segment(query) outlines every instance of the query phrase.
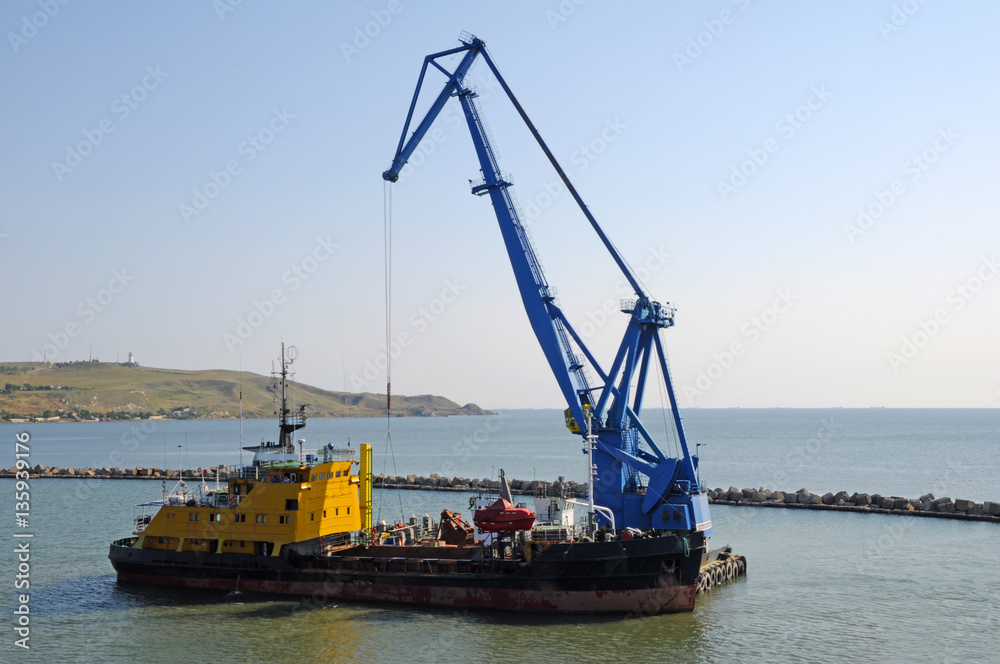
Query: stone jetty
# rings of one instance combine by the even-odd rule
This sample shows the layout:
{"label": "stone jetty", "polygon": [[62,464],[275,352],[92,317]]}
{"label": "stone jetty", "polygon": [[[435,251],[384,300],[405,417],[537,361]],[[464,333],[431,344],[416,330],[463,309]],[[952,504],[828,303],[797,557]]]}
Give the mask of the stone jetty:
{"label": "stone jetty", "polygon": [[[379,474],[373,478],[374,488],[471,492],[495,492],[499,490],[499,481],[486,478],[445,477],[438,474],[432,474],[427,477],[414,475],[396,476]],[[584,498],[587,494],[587,485],[560,477],[554,481],[508,479],[508,483],[513,494],[528,495],[562,496],[570,498]]]}
{"label": "stone jetty", "polygon": [[931,492],[916,498],[907,498],[877,494],[841,492],[817,494],[803,488],[796,492],[764,489],[737,488],[732,486],[728,489],[718,488],[708,490],[709,502],[714,504],[751,507],[806,509],[822,511],[838,511],[871,514],[881,514],[1000,522],[1000,502],[988,501],[980,503],[971,500],[936,497]]}
{"label": "stone jetty", "polygon": [[[936,497],[930,493],[914,498],[842,491],[817,494],[803,488],[795,492],[757,488],[731,488],[716,488],[707,490],[709,503],[729,506],[798,509],[986,521],[1000,523],[1000,502],[990,501],[981,502],[947,497]],[[374,488],[475,493],[499,491],[499,481],[487,478],[446,477],[435,473],[428,476],[379,474],[373,478]],[[65,468],[37,465],[27,469],[31,478],[78,479],[178,480],[179,470],[140,467],[130,468]],[[512,493],[522,495],[563,496],[573,498],[587,498],[587,485],[560,477],[554,481],[508,479]],[[184,479],[228,480],[227,467],[221,466],[182,470]],[[0,471],[0,478],[14,478],[18,469],[12,468]]]}
{"label": "stone jetty", "polygon": [[[166,470],[166,469],[138,467],[133,468],[109,467],[64,468],[36,465],[27,469],[31,479],[44,478],[109,479],[152,479],[159,480],[179,478],[179,473],[183,472],[184,479],[199,478],[203,476],[214,480],[217,473],[222,481],[228,479],[228,472],[225,466],[221,466],[203,469]],[[0,470],[0,478],[14,478],[18,470],[15,466],[5,470]]]}
{"label": "stone jetty", "polygon": [[[373,478],[374,488],[465,492],[499,491],[499,481],[485,478],[444,477],[438,474],[428,476],[406,475],[395,476],[379,474]],[[139,467],[133,468],[91,468],[65,468],[37,465],[27,469],[31,479],[48,478],[134,479],[138,480],[153,479],[178,479],[178,470]],[[523,495],[543,495],[582,498],[587,495],[587,485],[560,477],[554,482],[535,480],[508,480],[512,493]],[[205,477],[214,481],[216,474],[222,482],[228,479],[228,469],[222,465],[205,469],[183,469],[184,479]],[[14,478],[18,468],[0,470],[0,478]]]}

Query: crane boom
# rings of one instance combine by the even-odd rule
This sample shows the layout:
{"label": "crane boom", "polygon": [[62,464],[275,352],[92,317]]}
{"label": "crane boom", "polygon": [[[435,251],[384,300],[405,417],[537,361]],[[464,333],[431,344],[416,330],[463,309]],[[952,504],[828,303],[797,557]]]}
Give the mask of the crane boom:
{"label": "crane boom", "polygon": [[[463,34],[460,47],[426,56],[392,164],[382,177],[393,183],[450,98],[457,97],[462,108],[480,164],[482,178],[472,183],[472,194],[490,197],[528,319],[567,404],[567,427],[583,436],[591,423],[594,430],[594,503],[611,511],[617,526],[683,531],[700,530],[709,536],[712,530],[707,501],[697,479],[697,456],[690,455],[659,330],[673,325],[674,309],[651,299],[636,276],[595,219],[487,53],[484,42],[475,36]],[[636,298],[622,302],[622,311],[630,316],[626,331],[609,371],[604,370],[556,302],[530,238],[519,217],[510,177],[502,172],[474,92],[464,80],[478,56],[482,57],[632,288]],[[676,458],[664,455],[640,419],[650,361],[661,371],[666,387],[679,450]],[[415,109],[429,66],[445,74],[447,81],[412,134],[408,136]],[[450,72],[439,64],[437,59],[463,53],[460,63]],[[597,374],[601,384],[591,387],[584,369],[589,365]]]}

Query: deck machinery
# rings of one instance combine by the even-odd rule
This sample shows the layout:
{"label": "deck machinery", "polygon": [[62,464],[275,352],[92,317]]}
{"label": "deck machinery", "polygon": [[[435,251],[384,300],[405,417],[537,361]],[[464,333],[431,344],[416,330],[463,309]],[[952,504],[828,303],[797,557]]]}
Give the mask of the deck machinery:
{"label": "deck machinery", "polygon": [[[490,196],[528,319],[566,401],[566,423],[571,432],[582,435],[593,459],[591,469],[596,523],[619,529],[631,528],[702,532],[706,537],[713,532],[707,498],[697,476],[698,457],[690,453],[677,403],[660,331],[674,324],[674,307],[653,300],[597,222],[492,61],[483,41],[464,32],[457,47],[425,57],[392,165],[382,175],[387,182],[394,182],[448,101],[454,96],[460,102],[480,164],[482,178],[472,183],[472,194]],[[477,58],[483,59],[633,290],[634,298],[622,302],[621,311],[630,317],[621,344],[608,369],[602,366],[561,309],[545,277],[531,241],[519,217],[510,179],[502,172],[473,89],[466,82],[466,76]],[[652,362],[657,364],[665,384],[677,442],[676,457],[665,454],[640,419]],[[411,132],[415,109],[428,70],[434,68],[447,79],[423,118]],[[438,61],[451,56],[462,56],[451,72]],[[598,378],[593,385],[588,378],[587,366]]]}

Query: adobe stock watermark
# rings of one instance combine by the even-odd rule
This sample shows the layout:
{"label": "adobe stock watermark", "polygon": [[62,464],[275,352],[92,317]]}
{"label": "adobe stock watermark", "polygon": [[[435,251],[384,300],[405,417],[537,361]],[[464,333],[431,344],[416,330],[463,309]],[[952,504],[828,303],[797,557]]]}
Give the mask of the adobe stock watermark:
{"label": "adobe stock watermark", "polygon": [[617,141],[628,125],[621,121],[620,115],[604,120],[604,125],[597,135],[587,143],[579,146],[570,156],[570,162],[577,167],[578,172],[582,173],[606,151],[610,145]]}
{"label": "adobe stock watermark", "polygon": [[[627,297],[634,297],[631,287],[626,279],[622,278],[615,283],[614,290],[617,297],[605,299],[600,307],[590,310],[585,314],[586,319],[578,328],[579,333],[582,338],[588,338],[592,336],[608,322],[616,313],[621,315],[621,299]],[[666,265],[673,255],[661,247],[651,249],[645,261],[634,269],[635,275],[642,283],[647,280]]]}
{"label": "adobe stock watermark", "polygon": [[[829,419],[821,418],[816,434],[804,444],[788,453],[784,461],[791,473],[800,472],[809,466],[815,464],[826,444],[837,436],[839,432],[839,428],[833,417]],[[774,475],[775,491],[778,487],[787,486],[789,478],[786,472],[778,470]]]}
{"label": "adobe stock watermark", "polygon": [[[506,422],[506,416],[496,413],[491,415],[469,435],[463,437],[452,446],[452,451],[456,456],[457,461],[463,463],[467,462],[483,449],[493,435],[500,431]],[[448,459],[444,462],[440,471],[442,475],[450,475],[457,471],[459,467],[455,460]]]}
{"label": "adobe stock watermark", "polygon": [[[578,173],[583,173],[605,153],[613,143],[617,142],[629,125],[622,121],[621,116],[617,115],[613,118],[606,118],[602,127],[591,140],[585,142],[570,154],[570,162],[575,166]],[[566,192],[565,184],[558,178],[554,178],[542,184],[542,190],[528,197],[527,202],[522,205],[523,221],[527,225],[534,223],[542,214],[549,207]]]}
{"label": "adobe stock watermark", "polygon": [[[460,130],[466,125],[464,114],[457,105],[448,105],[440,114],[439,119],[444,121],[446,128],[442,128],[438,123],[426,134],[401,170],[397,182],[401,182],[413,175],[416,170],[435,152],[438,147],[446,142],[451,131]],[[479,73],[476,79],[467,83],[466,87],[475,91],[480,102],[486,100],[500,87],[499,83],[491,73]]]}
{"label": "adobe stock watermark", "polygon": [[1000,407],[1000,380],[992,386],[991,395],[991,399],[989,403],[984,407]]}
{"label": "adobe stock watermark", "polygon": [[[983,636],[996,633],[996,627],[1000,622],[1000,601],[995,594],[987,590],[984,598],[988,604],[984,607],[977,606],[976,612],[971,615],[964,615],[957,621],[948,621],[950,626],[949,631],[956,641],[977,643]],[[956,654],[942,660],[942,664],[964,664],[969,658],[963,654]],[[967,575],[963,583],[970,589],[979,584],[980,580],[977,575]],[[953,588],[955,592],[962,593],[958,588]]]}
{"label": "adobe stock watermark", "polygon": [[341,41],[339,47],[346,61],[349,65],[353,58],[359,55],[371,45],[372,41],[379,37],[382,33],[403,10],[404,6],[401,0],[390,0],[383,9],[374,10],[370,12],[371,19],[363,24],[354,28],[353,37],[350,42]]}
{"label": "adobe stock watermark", "polygon": [[254,335],[256,330],[275,314],[278,308],[288,301],[288,294],[298,291],[341,246],[328,237],[317,237],[311,252],[284,271],[281,276],[281,283],[288,287],[287,291],[281,288],[274,288],[267,295],[260,299],[254,299],[251,310],[246,314],[237,317],[235,330],[223,332],[222,339],[231,354]]}
{"label": "adobe stock watermark", "polygon": [[[847,239],[853,244],[857,238],[869,231],[908,190],[903,178],[898,178],[893,180],[886,189],[878,189],[873,192],[874,201],[858,208],[855,222],[842,225]],[[950,150],[960,136],[953,131],[951,127],[938,129],[936,136],[930,145],[920,152],[912,155],[902,166],[903,176],[911,182],[918,182],[938,160],[942,154]]]}
{"label": "adobe stock watermark", "polygon": [[22,530],[13,533],[14,542],[13,549],[16,556],[15,573],[11,574],[14,589],[23,592],[16,595],[17,607],[13,611],[15,625],[14,632],[21,638],[14,640],[13,644],[26,650],[30,649],[31,612],[30,605],[30,593],[24,592],[30,590],[31,574],[30,566],[32,532],[24,530],[30,528],[31,509],[30,460],[29,431],[16,433],[14,442],[15,470],[15,482],[13,486],[13,508],[16,526]]}
{"label": "adobe stock watermark", "polygon": [[692,403],[699,397],[704,396],[722,376],[726,374],[735,364],[737,359],[743,356],[747,348],[757,342],[762,336],[776,325],[782,316],[788,313],[801,296],[793,294],[790,288],[775,290],[776,296],[771,305],[762,310],[759,314],[752,316],[739,327],[741,339],[733,341],[723,351],[713,353],[713,360],[703,368],[699,368],[693,384],[687,383],[682,388],[683,395]]}
{"label": "adobe stock watermark", "polygon": [[[787,490],[789,483],[795,480],[795,474],[817,465],[822,458],[823,452],[840,434],[841,425],[836,422],[834,417],[827,418],[823,417],[819,421],[815,435],[786,454],[782,466],[776,468],[770,480],[761,485],[761,489],[767,489],[773,492]],[[762,510],[738,510],[729,517],[733,524],[745,525],[761,516]]]}
{"label": "adobe stock watermark", "polygon": [[561,24],[566,22],[570,17],[574,15],[579,7],[585,4],[586,0],[560,0],[556,6],[555,10],[550,9],[546,10],[544,16],[551,30],[555,31]]}
{"label": "adobe stock watermark", "polygon": [[58,182],[62,182],[65,176],[71,173],[104,142],[107,136],[114,132],[117,127],[115,120],[121,122],[128,118],[148,97],[150,93],[156,90],[168,75],[157,66],[146,66],[145,73],[139,84],[117,97],[110,105],[110,110],[114,117],[106,117],[100,120],[95,127],[82,130],[83,139],[72,145],[67,145],[64,161],[52,161],[52,168]]}
{"label": "adobe stock watermark", "polygon": [[[760,148],[752,148],[745,151],[749,158],[732,167],[728,181],[718,180],[716,186],[723,201],[727,201],[729,197],[743,187],[780,148],[782,144],[777,137],[772,136],[766,139]],[[775,123],[774,130],[785,141],[789,140],[813,117],[814,113],[823,107],[833,95],[824,85],[810,87],[810,95],[792,111],[787,113]]]}
{"label": "adobe stock watermark", "polygon": [[[707,19],[702,22],[704,29],[699,31],[694,37],[689,37],[686,45],[681,51],[675,50],[672,55],[673,61],[679,72],[683,73],[685,67],[692,65],[699,58],[735,23],[740,15],[727,7],[721,11],[716,18]],[[736,5],[741,12],[749,8],[752,0],[731,0],[732,4]]]}
{"label": "adobe stock watermark", "polygon": [[243,2],[243,0],[213,0],[212,7],[221,23],[226,17],[226,15],[235,11]]}
{"label": "adobe stock watermark", "polygon": [[926,4],[927,0],[904,0],[902,3],[892,5],[892,11],[887,19],[881,19],[877,22],[877,26],[884,40],[888,41],[891,35],[897,32]]}
{"label": "adobe stock watermark", "polygon": [[48,343],[44,344],[41,351],[33,348],[32,355],[32,362],[53,362],[58,357],[59,353],[67,348],[71,339],[75,338],[103,312],[108,309],[115,300],[135,280],[135,275],[129,273],[127,268],[123,267],[119,270],[114,270],[106,286],[100,289],[94,294],[83,299],[77,306],[75,311],[77,318],[69,321],[63,327],[56,331],[48,334]]}
{"label": "adobe stock watermark", "polygon": [[7,36],[14,53],[18,55],[20,48],[38,35],[40,30],[47,26],[51,20],[60,13],[62,7],[68,4],[71,0],[38,0],[37,5],[41,10],[30,15],[22,16],[20,28],[17,32],[9,31]]}
{"label": "adobe stock watermark", "polygon": [[[117,467],[131,455],[157,431],[157,422],[152,420],[147,420],[132,424],[120,436],[118,446],[109,452],[105,462],[112,468]],[[97,478],[89,478],[74,481],[72,493],[63,493],[64,506],[68,511],[79,505],[89,503],[100,495],[104,480]]]}
{"label": "adobe stock watermark", "polygon": [[236,152],[243,157],[242,162],[236,159],[230,159],[219,171],[209,171],[209,181],[200,187],[194,187],[190,204],[184,202],[179,204],[179,212],[185,223],[190,223],[191,219],[200,215],[233,181],[237,177],[243,173],[243,165],[251,163],[274,141],[278,134],[282,133],[296,116],[289,113],[286,107],[280,110],[274,107],[271,117],[265,125],[245,138],[237,147]]}
{"label": "adobe stock watermark", "polygon": [[914,359],[952,320],[952,315],[962,310],[1000,271],[1000,265],[995,254],[989,257],[983,257],[975,273],[949,291],[946,297],[947,306],[938,308],[930,317],[918,321],[917,329],[903,336],[898,349],[887,353],[887,359],[894,372]]}
{"label": "adobe stock watermark", "polygon": [[384,375],[390,359],[397,359],[403,351],[414,343],[415,339],[426,332],[434,322],[442,318],[450,307],[457,301],[467,286],[456,278],[446,279],[438,296],[434,297],[425,305],[419,307],[407,317],[407,327],[397,332],[389,345],[384,340],[381,344],[382,351],[373,358],[367,359],[360,374],[356,373],[350,376],[351,389],[356,392],[370,387],[374,381]]}
{"label": "adobe stock watermark", "polygon": [[[400,170],[397,182],[401,182],[413,175],[437,149],[441,145],[447,142],[449,134],[447,130],[439,126],[433,126],[418,144],[405,165]],[[441,112],[441,117],[446,123],[450,131],[462,127],[463,121],[462,114],[453,105]]]}
{"label": "adobe stock watermark", "polygon": [[[869,542],[865,549],[864,558],[857,559],[855,563],[859,570],[870,570],[872,564],[897,547],[904,537],[920,520],[914,519],[903,519],[886,527],[880,535]],[[946,461],[944,475],[935,480],[929,489],[929,493],[939,496],[948,495],[967,472],[962,459],[953,459]]]}

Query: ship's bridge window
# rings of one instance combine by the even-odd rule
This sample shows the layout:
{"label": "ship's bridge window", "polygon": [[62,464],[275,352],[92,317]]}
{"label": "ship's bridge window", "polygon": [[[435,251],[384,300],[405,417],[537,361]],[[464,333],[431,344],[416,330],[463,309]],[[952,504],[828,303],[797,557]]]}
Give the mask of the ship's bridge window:
{"label": "ship's bridge window", "polygon": [[317,481],[318,477],[318,475],[314,473],[313,473],[311,477],[311,481]]}
{"label": "ship's bridge window", "polygon": [[341,475],[341,471],[336,471],[336,477],[340,477]]}
{"label": "ship's bridge window", "polygon": [[285,511],[294,511],[298,510],[298,499],[286,499],[285,504]]}

